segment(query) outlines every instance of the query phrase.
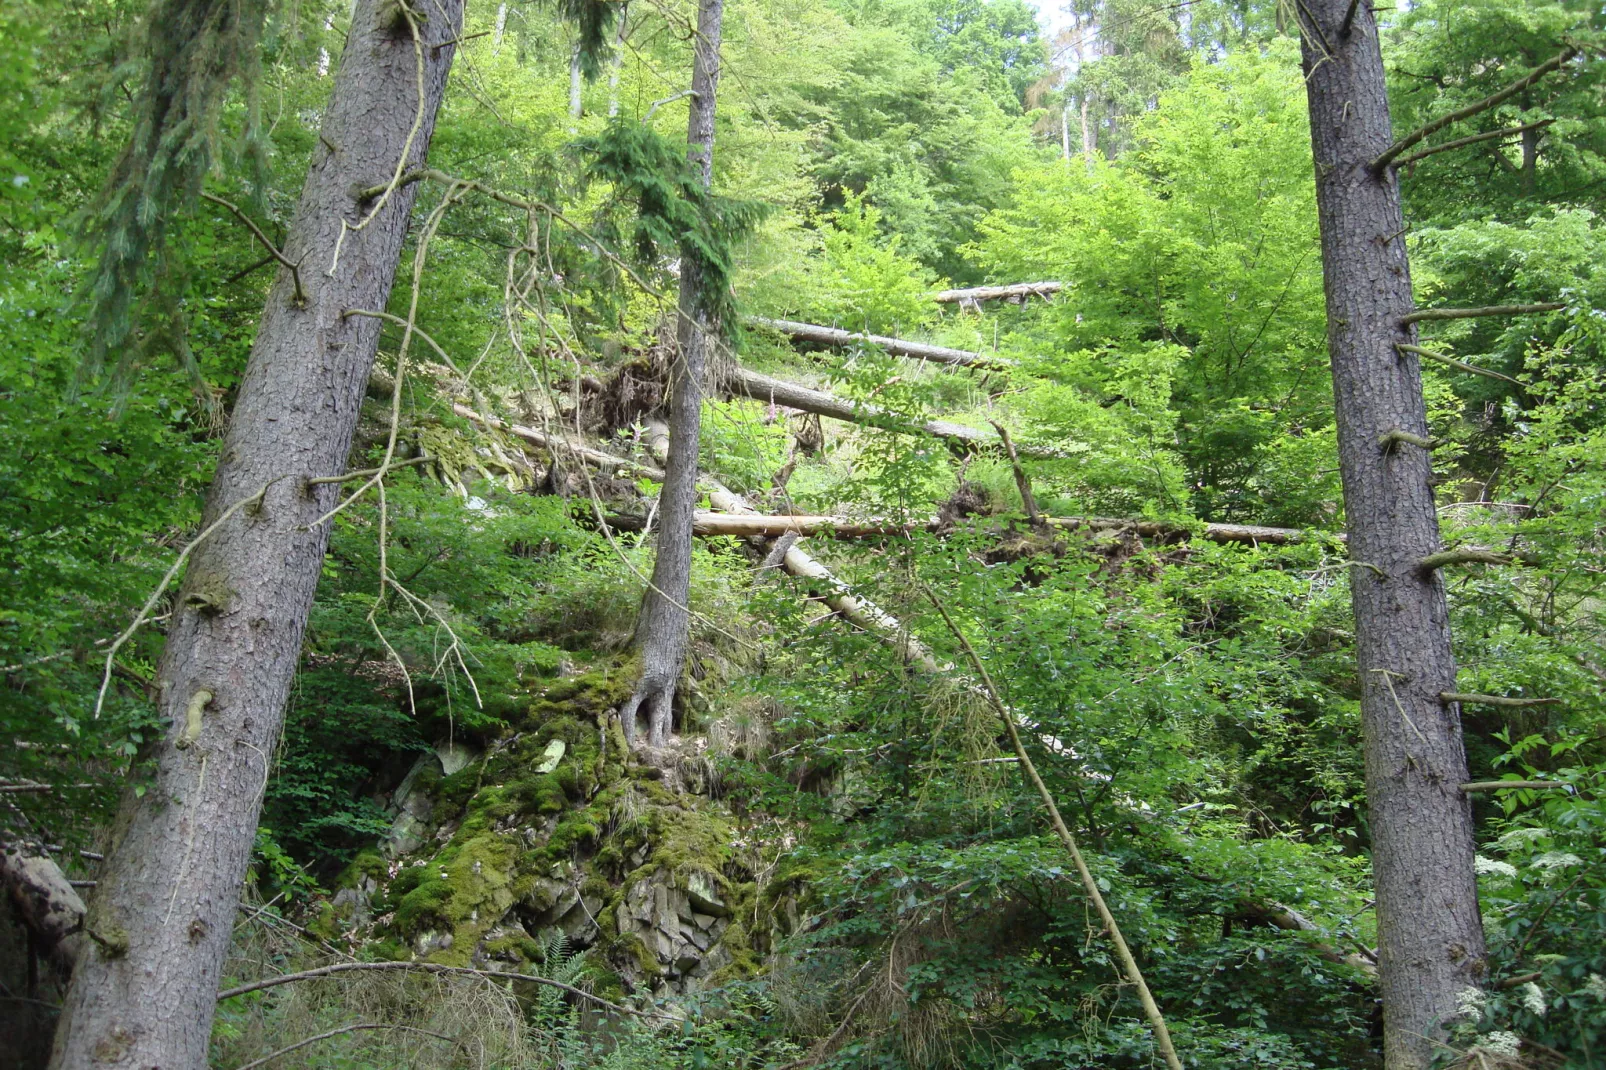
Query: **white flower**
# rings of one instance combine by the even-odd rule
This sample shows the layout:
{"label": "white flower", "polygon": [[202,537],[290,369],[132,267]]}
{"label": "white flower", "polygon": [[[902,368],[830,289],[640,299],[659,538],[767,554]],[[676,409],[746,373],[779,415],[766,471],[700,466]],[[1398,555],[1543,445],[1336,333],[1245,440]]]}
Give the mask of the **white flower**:
{"label": "white flower", "polygon": [[1542,1016],[1546,1013],[1547,1007],[1543,992],[1538,985],[1532,982],[1527,982],[1520,988],[1523,1006],[1532,1013],[1538,1016]]}
{"label": "white flower", "polygon": [[1474,1023],[1481,1021],[1487,996],[1481,989],[1474,987],[1467,987],[1459,992],[1456,997],[1458,1015]]}
{"label": "white flower", "polygon": [[1535,868],[1546,871],[1583,865],[1583,860],[1574,854],[1558,851],[1549,851],[1540,855],[1533,860],[1532,864]]}
{"label": "white flower", "polygon": [[1475,859],[1475,872],[1479,875],[1497,877],[1502,880],[1511,880],[1517,878],[1517,869],[1508,863],[1477,855]]}
{"label": "white flower", "polygon": [[1485,1035],[1478,1044],[1471,1050],[1485,1052],[1489,1054],[1513,1057],[1519,1055],[1521,1040],[1516,1034],[1505,1031],[1496,1031]]}
{"label": "white flower", "polygon": [[1592,973],[1583,989],[1584,992],[1597,998],[1606,1000],[1606,979],[1600,975]]}
{"label": "white flower", "polygon": [[1536,842],[1549,836],[1549,830],[1541,827],[1526,827],[1510,830],[1496,840],[1496,846],[1503,851],[1510,851]]}

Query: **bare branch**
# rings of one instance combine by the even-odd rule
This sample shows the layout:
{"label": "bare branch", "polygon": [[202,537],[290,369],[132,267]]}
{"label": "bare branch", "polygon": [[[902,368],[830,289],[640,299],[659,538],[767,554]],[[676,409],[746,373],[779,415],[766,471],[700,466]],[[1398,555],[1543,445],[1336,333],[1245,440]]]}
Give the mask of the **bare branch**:
{"label": "bare branch", "polygon": [[1384,433],[1379,439],[1379,447],[1386,450],[1398,443],[1413,445],[1425,450],[1432,450],[1437,443],[1434,439],[1396,428]]}
{"label": "bare branch", "polygon": [[1571,785],[1565,782],[1555,781],[1529,781],[1516,780],[1512,781],[1490,781],[1470,782],[1459,785],[1459,790],[1466,793],[1506,790],[1571,790]]}
{"label": "bare branch", "polygon": [[369,1030],[392,1029],[419,1033],[445,1041],[455,1041],[451,1036],[397,1023],[356,1023],[324,1032],[281,1048],[265,1056],[241,1065],[237,1070],[255,1070],[280,1057],[307,1046],[340,1035]]}
{"label": "bare branch", "polygon": [[1441,152],[1453,150],[1484,141],[1514,136],[1528,131],[1545,127],[1553,123],[1555,119],[1545,119],[1539,121],[1477,134],[1457,139],[1428,148],[1398,160],[1395,164],[1395,168],[1404,168],[1426,158]]}
{"label": "bare branch", "polygon": [[1392,164],[1402,153],[1443,128],[1496,106],[1528,88],[1550,73],[1563,66],[1579,53],[1569,46],[1526,76],[1481,100],[1430,122],[1398,140],[1371,163],[1371,169],[1378,174]]}
{"label": "bare branch", "polygon": [[413,458],[370,469],[353,471],[339,476],[310,478],[305,482],[308,487],[327,484],[337,484],[381,475],[398,469],[410,467],[433,461],[437,458],[427,455],[421,455]]}
{"label": "bare branch", "polygon": [[1422,346],[1400,343],[1396,343],[1396,349],[1402,353],[1411,353],[1434,361],[1467,373],[1484,376],[1507,382],[1520,387],[1526,386],[1522,382],[1507,375],[1460,361]]}
{"label": "bare branch", "polygon": [[1033,494],[1029,477],[1022,466],[1016,449],[1005,426],[997,421],[990,420],[989,423],[995,428],[1009,458],[1018,490],[1021,496],[1024,508],[1032,527],[1044,527],[1044,519],[1038,508]]}
{"label": "bare branch", "polygon": [[412,970],[437,974],[471,975],[493,980],[509,980],[555,988],[577,998],[625,1015],[681,1021],[673,1016],[628,1008],[570,985],[549,978],[533,975],[450,966],[436,963],[397,961],[378,962],[345,962],[294,973],[269,977],[221,991],[217,997],[219,1001],[293,982],[319,978],[352,971]]}
{"label": "bare branch", "polygon": [[1421,309],[1406,313],[1399,319],[1402,325],[1421,321],[1444,320],[1484,317],[1511,316],[1559,311],[1568,307],[1562,301],[1530,304],[1488,306],[1476,308],[1450,309]]}
{"label": "bare branch", "polygon": [[[236,216],[251,232],[264,247],[272,258],[291,271],[295,291],[294,300],[298,306],[305,306],[307,301],[299,273],[299,264],[292,261],[270,241],[253,220],[234,204],[210,193],[202,192],[202,198],[222,206]],[[235,276],[239,278],[262,265],[260,263]]]}
{"label": "bare branch", "polygon": [[1017,303],[1036,295],[1046,299],[1064,288],[1064,283],[1055,281],[985,286],[941,291],[932,297],[936,303],[957,303],[964,307],[976,306],[984,301],[1000,299],[1010,300]]}
{"label": "bare branch", "polygon": [[1010,366],[1014,363],[1000,356],[935,345],[793,321],[750,317],[747,323],[775,330],[795,340],[830,346],[845,347],[860,343],[876,346],[893,355],[947,364],[985,368]]}
{"label": "bare branch", "polygon": [[1456,549],[1443,551],[1427,556],[1420,561],[1418,567],[1425,574],[1451,565],[1470,564],[1510,565],[1515,560],[1511,555],[1476,549]]}
{"label": "bare branch", "polygon": [[1182,1070],[1163,1016],[1124,937],[1072,835],[1062,818],[1052,794],[1042,780],[1022,742],[1013,715],[1003,700],[985,665],[968,639],[955,623],[944,605],[930,588],[923,588],[925,594],[938,611],[949,631],[959,643],[983,683],[986,698],[1004,724],[1020,765],[1035,788],[1049,815],[1055,832],[1071,856],[1089,898],[1093,903],[1114,946],[1127,981],[1133,985],[1153,1033],[1156,1045],[1170,1070]]}
{"label": "bare branch", "polygon": [[1561,704],[1561,698],[1528,698],[1454,692],[1441,692],[1439,697],[1442,702],[1499,707],[1521,708]]}

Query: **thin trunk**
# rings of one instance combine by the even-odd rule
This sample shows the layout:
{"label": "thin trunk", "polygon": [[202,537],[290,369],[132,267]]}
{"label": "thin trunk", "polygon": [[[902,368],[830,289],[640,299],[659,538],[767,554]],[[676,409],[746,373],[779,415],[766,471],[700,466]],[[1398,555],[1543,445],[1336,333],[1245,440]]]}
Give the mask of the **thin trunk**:
{"label": "thin trunk", "polygon": [[577,131],[577,121],[581,116],[583,108],[583,83],[580,47],[576,45],[571,54],[569,96],[570,133]]}
{"label": "thin trunk", "polygon": [[1068,162],[1071,158],[1071,151],[1069,131],[1069,118],[1070,104],[1068,102],[1062,106],[1061,117],[1061,130],[1062,158]]}
{"label": "thin trunk", "polygon": [[[696,505],[700,418],[707,350],[720,325],[710,321],[703,304],[703,267],[692,249],[682,248],[677,323],[677,357],[671,374],[669,412],[670,439],[665,479],[660,496],[660,522],[654,569],[636,624],[635,643],[641,657],[641,676],[634,693],[619,712],[627,740],[634,743],[638,711],[647,714],[649,746],[662,747],[667,741],[672,727],[672,705],[687,649],[693,513]],[[716,97],[719,78],[723,0],[700,0],[688,132],[688,159],[699,173],[705,188],[711,185]]]}
{"label": "thin trunk", "polygon": [[1391,168],[1375,173],[1370,164],[1392,144],[1385,77],[1372,8],[1360,5],[1348,36],[1340,33],[1350,0],[1312,0],[1300,5],[1327,301],[1328,336],[1351,557],[1367,566],[1352,572],[1379,938],[1387,1070],[1420,1070],[1429,1066],[1445,1024],[1457,1015],[1457,994],[1478,985],[1486,963],[1475,881],[1472,813],[1459,785],[1468,779],[1458,710],[1440,701],[1439,692],[1455,691],[1455,671],[1443,581],[1418,563],[1441,548],[1428,451],[1409,445],[1380,446],[1380,437],[1395,429],[1426,437],[1428,429],[1417,358],[1394,347],[1417,342],[1415,327],[1402,319],[1412,308],[1412,292],[1397,181]]}
{"label": "thin trunk", "polygon": [[[306,304],[294,304],[291,272],[281,268],[266,305],[207,502],[204,522],[218,525],[191,558],[157,675],[165,734],[153,747],[154,768],[143,792],[127,791],[86,923],[88,934],[58,1026],[52,1067],[204,1069],[216,995],[266,782],[328,537],[329,524],[308,527],[337,501],[340,485],[307,486],[307,479],[343,473],[382,325],[375,318],[342,316],[350,308],[385,308],[406,233],[416,187],[409,186],[372,205],[354,203],[354,193],[424,159],[459,32],[463,0],[436,0],[418,26],[420,46],[392,2],[362,0],[354,17],[322,132],[284,252],[301,262]],[[345,226],[338,268],[331,266]],[[369,225],[349,229],[371,211]]]}
{"label": "thin trunk", "polygon": [[493,35],[493,50],[499,50],[503,43],[509,8],[508,3],[504,2],[499,4],[494,24]]}
{"label": "thin trunk", "polygon": [[619,110],[619,88],[623,59],[623,48],[627,35],[627,27],[629,11],[628,0],[621,7],[618,19],[614,52],[610,61],[608,107],[607,114],[610,120],[617,117]]}
{"label": "thin trunk", "polygon": [[1087,168],[1090,174],[1094,169],[1094,160],[1096,148],[1096,142],[1089,114],[1090,98],[1084,96],[1081,102],[1080,115],[1083,154]]}

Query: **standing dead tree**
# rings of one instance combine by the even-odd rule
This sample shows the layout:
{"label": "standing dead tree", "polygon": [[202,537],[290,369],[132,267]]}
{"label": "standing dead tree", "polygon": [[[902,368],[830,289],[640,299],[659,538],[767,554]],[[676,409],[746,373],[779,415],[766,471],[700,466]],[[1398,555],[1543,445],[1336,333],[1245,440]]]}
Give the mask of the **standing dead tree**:
{"label": "standing dead tree", "polygon": [[[416,188],[395,183],[404,170],[422,163],[443,95],[461,20],[462,0],[431,0],[426,17],[396,0],[359,0],[319,140],[283,254],[301,270],[304,303],[297,303],[294,275],[282,265],[266,304],[204,512],[208,537],[194,547],[158,672],[160,711],[169,728],[155,747],[149,790],[127,793],[85,925],[87,935],[58,1029],[52,1067],[159,1067],[186,1070],[204,1067],[219,980],[269,770],[328,538],[325,516],[343,493],[339,483],[312,481],[344,472],[381,325],[349,310],[385,308],[406,236]],[[386,185],[371,199],[360,194],[378,181]]]}
{"label": "standing dead tree", "polygon": [[[668,420],[670,431],[665,480],[660,496],[660,522],[653,573],[636,622],[634,641],[641,660],[641,676],[632,695],[621,708],[620,716],[627,741],[636,741],[638,712],[646,710],[649,746],[659,747],[666,743],[672,726],[672,706],[687,651],[693,515],[696,504],[701,409],[708,353],[722,326],[710,310],[707,269],[697,249],[682,246],[675,358],[671,379]],[[700,0],[688,124],[688,160],[700,175],[705,190],[711,186],[717,87],[719,82],[723,0]]]}
{"label": "standing dead tree", "polygon": [[1352,591],[1365,744],[1366,786],[1373,846],[1387,1070],[1426,1070],[1467,989],[1477,989],[1485,970],[1485,939],[1478,909],[1471,807],[1462,787],[1468,780],[1458,707],[1441,696],[1454,693],[1456,673],[1441,566],[1441,548],[1415,323],[1426,318],[1532,313],[1557,307],[1538,305],[1423,313],[1415,311],[1395,161],[1436,131],[1494,105],[1569,61],[1570,48],[1483,103],[1449,114],[1396,141],[1391,136],[1386,80],[1373,7],[1350,0],[1302,0],[1297,4],[1308,95],[1326,294],[1328,336],[1350,555],[1356,563]]}

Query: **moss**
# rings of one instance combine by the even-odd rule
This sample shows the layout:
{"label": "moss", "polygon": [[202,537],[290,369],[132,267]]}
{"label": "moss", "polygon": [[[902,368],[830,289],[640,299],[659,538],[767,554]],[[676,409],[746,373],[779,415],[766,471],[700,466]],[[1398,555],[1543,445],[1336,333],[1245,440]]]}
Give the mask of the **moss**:
{"label": "moss", "polygon": [[453,946],[431,953],[426,959],[452,965],[467,965],[483,934],[499,922],[516,901],[529,891],[531,877],[519,869],[517,843],[490,830],[470,831],[466,825],[431,863],[403,870],[389,890],[389,897],[396,901],[393,929],[408,940],[430,929],[444,929],[453,935]]}
{"label": "moss", "polygon": [[633,960],[644,977],[656,977],[664,973],[655,953],[647,947],[637,934],[630,932],[614,938],[608,948],[612,956],[627,957]]}

